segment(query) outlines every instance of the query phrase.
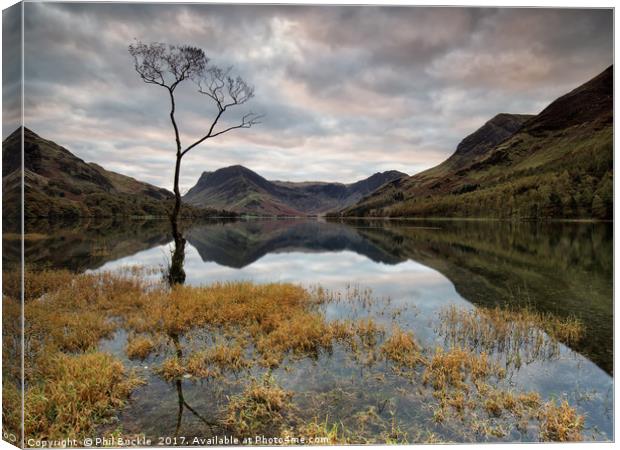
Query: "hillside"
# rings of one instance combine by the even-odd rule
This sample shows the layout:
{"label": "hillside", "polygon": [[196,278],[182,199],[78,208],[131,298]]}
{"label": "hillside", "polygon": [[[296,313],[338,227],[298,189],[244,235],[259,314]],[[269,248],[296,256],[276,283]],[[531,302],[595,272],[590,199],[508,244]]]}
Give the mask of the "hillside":
{"label": "hillside", "polygon": [[350,184],[315,182],[298,183],[279,181],[269,181],[247,168],[238,165],[219,169],[213,172],[204,172],[196,183],[183,198],[184,202],[197,207],[226,208],[239,213],[267,216],[277,215],[292,216],[299,216],[320,214],[330,210],[342,208],[353,204],[388,182],[407,175],[396,171],[377,173],[366,179]]}
{"label": "hillside", "polygon": [[354,205],[341,211],[340,215],[350,216],[433,217],[482,217],[532,219],[549,218],[585,218],[612,219],[613,210],[613,65],[588,82],[556,100],[536,116],[498,115],[460,143],[455,153],[443,163],[424,172],[389,183]]}
{"label": "hillside", "polygon": [[[108,170],[94,163],[87,163],[56,143],[42,138],[25,127],[24,132],[24,180],[25,208],[24,213],[26,217],[101,217],[124,216],[166,216],[166,211],[174,195],[166,190]],[[3,161],[3,217],[19,216],[21,170],[21,129],[18,129],[3,141],[2,155]],[[200,213],[190,208],[190,214]]]}

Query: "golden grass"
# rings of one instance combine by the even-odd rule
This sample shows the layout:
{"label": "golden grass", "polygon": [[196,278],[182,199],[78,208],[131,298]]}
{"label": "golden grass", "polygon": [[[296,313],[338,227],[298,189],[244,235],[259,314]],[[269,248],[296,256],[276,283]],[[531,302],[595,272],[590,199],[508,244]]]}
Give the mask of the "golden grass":
{"label": "golden grass", "polygon": [[226,346],[228,345],[220,344],[206,350],[195,352],[190,354],[185,358],[180,358],[176,356],[166,359],[156,371],[166,380],[171,381],[176,380],[189,375],[198,378],[214,378],[219,377],[226,371],[237,372],[250,366],[250,362],[245,359],[243,353],[243,348],[238,345]]}
{"label": "golden grass", "polygon": [[489,377],[494,376],[501,378],[505,376],[505,372],[503,368],[491,362],[485,353],[480,354],[461,348],[455,348],[447,351],[438,347],[426,367],[423,374],[423,383],[432,385],[435,390],[443,390],[449,387],[454,387],[463,389],[467,389],[467,379],[473,382],[481,381]]}
{"label": "golden grass", "polygon": [[240,345],[234,344],[230,345],[224,344],[219,344],[207,350],[205,357],[205,361],[209,364],[214,365],[221,370],[225,370],[238,371],[250,365],[244,356],[244,350]]}
{"label": "golden grass", "polygon": [[146,359],[156,346],[151,337],[145,336],[135,336],[129,339],[125,350],[127,355],[131,359],[135,359],[142,360]]}
{"label": "golden grass", "polygon": [[292,412],[293,408],[291,400],[294,394],[279,387],[271,377],[266,377],[260,382],[254,380],[249,384],[242,394],[232,397],[226,409],[223,423],[230,430],[241,436],[254,436],[258,434],[273,435],[279,435],[287,423],[287,418]]}
{"label": "golden grass", "polygon": [[565,399],[558,405],[554,402],[549,402],[544,405],[539,414],[539,419],[541,423],[540,430],[540,437],[542,441],[565,442],[583,441],[582,432],[584,425],[584,417],[576,413],[575,409],[570,406]]}
{"label": "golden grass", "polygon": [[412,368],[419,364],[424,362],[425,360],[421,352],[421,348],[416,342],[413,333],[404,331],[398,327],[394,325],[392,333],[384,342],[381,347],[381,351],[386,358],[401,366]]}
{"label": "golden grass", "polygon": [[207,357],[206,352],[198,352],[193,354],[186,360],[184,370],[182,366],[179,373],[179,367],[169,368],[170,373],[164,377],[168,379],[177,378],[183,375],[183,371],[192,376],[198,378],[206,379],[207,378],[214,378],[220,376],[220,372],[216,369],[215,370],[208,367]]}
{"label": "golden grass", "polygon": [[559,355],[559,341],[569,344],[577,343],[582,337],[584,330],[583,324],[575,318],[564,318],[536,311],[528,307],[521,308],[503,307],[465,309],[452,305],[440,312],[440,330],[450,345],[466,346],[491,353],[495,352],[503,354],[511,365],[518,368],[522,363],[553,358]]}
{"label": "golden grass", "polygon": [[[155,369],[167,382],[190,376],[203,379],[224,377],[225,372],[250,374],[262,367],[273,368],[296,358],[317,357],[338,342],[359,361],[362,355],[369,368],[381,359],[406,370],[395,375],[410,377],[419,373],[423,383],[415,388],[420,392],[426,388],[435,420],[445,426],[453,411],[462,418],[483,412],[491,418],[538,420],[541,440],[578,440],[584,421],[568,403],[543,405],[538,393],[516,392],[489,386],[490,379],[498,382],[506,376],[506,370],[490,357],[491,353],[531,346],[530,356],[537,352],[549,355],[549,339],[579,340],[584,328],[578,322],[553,318],[530,311],[505,311],[498,308],[464,311],[453,308],[442,312],[442,331],[450,344],[447,348],[423,349],[412,333],[394,326],[389,334],[371,318],[328,322],[321,308],[327,302],[353,302],[356,294],[362,303],[372,303],[369,292],[353,287],[344,297],[317,288],[314,293],[290,284],[217,283],[206,287],[176,286],[172,288],[144,280],[141,269],[129,268],[120,273],[74,274],[64,271],[39,270],[27,272],[28,293],[25,306],[27,345],[26,364],[27,396],[26,427],[30,437],[82,436],[92,431],[101,420],[123,405],[139,381],[111,356],[96,352],[99,341],[121,328],[128,332],[127,356],[132,359],[146,359],[156,348],[172,355]],[[361,442],[339,423],[326,421],[299,421],[291,393],[278,386],[275,378],[249,381],[242,393],[230,398],[219,421],[234,433],[277,435],[302,430],[312,435],[330,436],[331,443]],[[379,434],[387,442],[404,442],[408,439],[397,422],[387,423],[372,408],[354,415],[358,432]],[[505,433],[504,427],[479,423],[489,436]],[[19,315],[19,305],[6,296],[4,304],[7,311]],[[15,294],[19,277],[9,275],[8,292]],[[205,341],[193,341],[196,332],[211,336]],[[9,404],[16,394],[8,386],[5,396]],[[7,424],[15,419],[7,414]]]}
{"label": "golden grass", "polygon": [[493,389],[489,388],[485,393],[484,407],[490,415],[498,417],[507,412],[519,417],[523,416],[538,408],[541,404],[541,399],[539,394],[535,392],[523,393],[514,393],[509,391]]}
{"label": "golden grass", "polygon": [[307,438],[317,439],[318,438],[327,438],[329,445],[344,445],[353,443],[353,441],[348,437],[343,424],[336,422],[330,422],[327,416],[323,421],[315,417],[307,423],[302,425],[299,430],[301,435]]}
{"label": "golden grass", "polygon": [[[165,380],[169,381],[173,381],[179,379],[184,375],[188,373],[182,362],[177,356],[166,359],[157,370],[157,371]],[[192,367],[196,367],[193,364]]]}
{"label": "golden grass", "polygon": [[41,368],[41,379],[28,388],[25,399],[25,432],[27,437],[44,437],[49,439],[78,438],[91,431],[96,421],[113,413],[115,409],[122,407],[130,392],[142,382],[132,374],[127,374],[121,362],[106,353],[87,353],[74,356],[58,353],[45,361],[45,367]]}
{"label": "golden grass", "polygon": [[14,381],[7,378],[3,379],[2,392],[2,420],[3,432],[7,434],[11,433],[15,436],[21,436],[22,422],[21,412],[22,404],[21,389],[17,387]]}

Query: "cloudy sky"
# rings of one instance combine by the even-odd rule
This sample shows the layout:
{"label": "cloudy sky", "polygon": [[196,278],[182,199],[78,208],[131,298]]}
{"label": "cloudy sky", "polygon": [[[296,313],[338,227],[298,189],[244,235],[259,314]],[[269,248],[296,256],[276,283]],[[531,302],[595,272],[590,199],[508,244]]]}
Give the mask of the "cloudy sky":
{"label": "cloudy sky", "polygon": [[[188,153],[183,162],[182,189],[192,187],[200,173],[233,164],[243,164],[270,179],[293,180],[355,181],[378,171],[397,169],[411,174],[437,164],[451,154],[460,140],[499,112],[537,113],[555,98],[591,78],[612,64],[612,10],[489,9],[449,8],[261,6],[27,3],[25,24],[26,126],[46,138],[54,140],[85,160],[170,189],[175,148],[166,90],[141,82],[126,47],[135,40],[202,46],[215,65],[229,66],[255,86],[256,97],[238,112],[252,111],[266,114],[260,125],[218,137]],[[215,109],[191,82],[178,89],[178,118],[185,146],[204,134]]]}

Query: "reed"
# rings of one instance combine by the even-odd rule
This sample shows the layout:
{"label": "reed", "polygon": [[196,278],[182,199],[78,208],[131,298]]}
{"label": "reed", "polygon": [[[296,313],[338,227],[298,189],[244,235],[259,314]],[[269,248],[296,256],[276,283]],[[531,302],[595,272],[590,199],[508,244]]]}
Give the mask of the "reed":
{"label": "reed", "polygon": [[[584,326],[572,319],[559,319],[529,310],[508,310],[499,308],[468,310],[449,308],[440,313],[441,331],[446,338],[446,347],[426,348],[417,341],[413,332],[396,326],[387,331],[370,317],[353,320],[328,321],[323,311],[327,302],[344,303],[352,307],[374,304],[369,291],[351,286],[344,295],[317,288],[312,292],[291,284],[216,283],[207,287],[167,286],[149,280],[141,268],[127,268],[118,273],[74,274],[65,271],[29,270],[27,278],[32,289],[25,304],[27,346],[25,354],[26,392],[26,428],[28,437],[71,436],[81,438],[124,405],[140,381],[115,358],[97,351],[98,342],[123,328],[129,337],[125,350],[130,359],[143,360],[156,352],[169,356],[153,369],[169,383],[184,378],[230,380],[234,377],[242,392],[227,399],[217,418],[219,423],[238,435],[266,434],[276,436],[304,432],[309,436],[329,436],[331,443],[407,442],[410,438],[399,422],[385,414],[386,398],[373,398],[371,406],[351,406],[348,416],[339,420],[318,419],[317,411],[299,412],[293,394],[279,386],[274,376],[267,375],[260,380],[247,378],[283,365],[285,370],[294,370],[295,361],[344,351],[360,369],[364,382],[380,393],[382,383],[404,378],[412,386],[402,398],[415,399],[430,410],[424,440],[439,441],[433,427],[458,435],[466,425],[496,439],[508,434],[513,426],[537,426],[539,440],[580,440],[584,419],[567,403],[545,403],[536,392],[514,392],[506,388],[506,368],[493,355],[526,351],[525,358],[552,356],[559,340],[580,340]],[[19,303],[8,294],[3,300],[9,331],[8,317],[19,317]],[[20,400],[15,383],[2,386],[7,406]],[[399,370],[383,374],[377,361],[386,361]],[[7,356],[18,351],[8,338],[2,344]],[[347,391],[338,398],[354,405],[356,393]],[[8,275],[8,293],[18,294],[14,276]],[[16,416],[7,413],[3,416],[7,424],[16,423]]]}
{"label": "reed", "polygon": [[528,307],[519,308],[503,307],[465,309],[451,305],[440,312],[440,321],[439,332],[444,335],[449,345],[456,346],[466,346],[477,350],[504,357],[509,365],[518,368],[524,362],[557,358],[560,351],[559,341],[570,345],[576,343],[583,337],[584,327],[580,321],[572,317],[559,317],[551,314],[538,312]]}
{"label": "reed", "polygon": [[293,417],[292,392],[285,390],[278,386],[272,377],[268,376],[259,381],[253,379],[241,394],[231,398],[226,409],[223,422],[228,429],[243,437],[253,436],[260,434],[275,436],[279,436],[287,425],[287,419]]}
{"label": "reed", "polygon": [[50,439],[73,438],[81,439],[85,434],[91,432],[99,421],[114,414],[116,410],[122,407],[133,389],[143,383],[135,374],[126,371],[122,363],[110,355],[102,353],[88,353],[72,356],[58,353],[46,360],[39,380],[27,388],[25,400],[24,428],[26,437],[45,437]]}
{"label": "reed", "polygon": [[553,401],[546,403],[539,413],[540,427],[540,437],[542,441],[565,442],[574,442],[583,440],[582,431],[584,427],[584,417],[577,414],[574,408],[570,406],[566,400],[562,400],[559,405]]}

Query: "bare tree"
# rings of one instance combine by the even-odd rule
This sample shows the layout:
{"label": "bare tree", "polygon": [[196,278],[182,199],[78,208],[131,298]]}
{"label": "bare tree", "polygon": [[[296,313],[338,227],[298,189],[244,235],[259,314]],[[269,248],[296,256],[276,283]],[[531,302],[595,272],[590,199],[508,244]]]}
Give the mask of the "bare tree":
{"label": "bare tree", "polygon": [[[225,113],[234,107],[245,104],[254,96],[254,89],[241,78],[231,76],[231,68],[225,69],[209,64],[210,60],[201,48],[185,45],[179,46],[156,43],[147,44],[139,42],[129,45],[129,52],[134,60],[136,72],[145,83],[157,85],[167,90],[170,102],[169,117],[173,127],[176,146],[176,158],[174,178],[174,187],[175,203],[169,214],[176,247],[175,252],[186,244],[179,230],[179,216],[181,208],[181,195],[179,185],[182,158],[189,152],[207,140],[221,135],[236,129],[249,128],[258,123],[261,116],[250,112],[242,116],[239,122],[234,125],[218,129],[218,124]],[[192,81],[197,87],[199,92],[216,105],[217,111],[205,128],[205,134],[184,148],[175,115],[176,111],[175,90],[186,81]],[[175,254],[171,265],[175,264]]]}

